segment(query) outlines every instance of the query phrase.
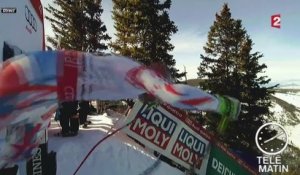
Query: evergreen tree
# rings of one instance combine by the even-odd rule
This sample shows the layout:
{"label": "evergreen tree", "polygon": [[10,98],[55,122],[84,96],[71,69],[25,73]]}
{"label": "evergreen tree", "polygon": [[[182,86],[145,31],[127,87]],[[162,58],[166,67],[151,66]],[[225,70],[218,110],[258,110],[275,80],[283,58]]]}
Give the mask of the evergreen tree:
{"label": "evergreen tree", "polygon": [[50,21],[52,28],[54,32],[54,37],[47,37],[47,40],[55,47],[60,46],[61,48],[68,49],[98,53],[108,48],[104,42],[111,38],[106,34],[106,28],[100,18],[103,11],[101,4],[101,0],[54,0],[53,2],[55,6],[48,5],[45,9],[53,16],[46,16],[46,19]]}
{"label": "evergreen tree", "polygon": [[171,35],[177,32],[177,28],[174,23],[169,17],[168,11],[171,5],[171,0],[165,0],[163,3],[158,0],[113,0],[114,5],[113,8],[113,19],[115,20],[116,40],[111,45],[115,52],[122,55],[132,57],[141,62],[147,65],[157,62],[167,66],[173,78],[181,78],[185,73],[178,73],[178,70],[174,67],[176,62],[172,55],[168,53],[174,49],[174,46],[170,43]]}
{"label": "evergreen tree", "polygon": [[[223,137],[224,140],[234,148],[241,149],[256,150],[256,146],[254,140],[256,131],[264,122],[264,116],[267,116],[271,114],[269,110],[271,103],[269,97],[272,92],[273,87],[268,88],[264,86],[271,80],[266,76],[260,76],[259,73],[264,73],[264,69],[268,66],[259,63],[259,59],[264,56],[258,52],[251,53],[252,49],[253,43],[246,31],[242,26],[241,20],[232,19],[228,5],[224,4],[223,8],[219,14],[216,14],[216,19],[210,29],[208,36],[208,40],[204,49],[205,53],[200,56],[202,60],[198,69],[198,77],[207,80],[200,85],[202,88],[208,90],[214,94],[227,95],[237,98],[242,102],[242,109],[238,121],[231,123]],[[211,129],[216,128],[216,120],[214,117],[209,124]]]}
{"label": "evergreen tree", "polygon": [[139,22],[141,21],[141,17],[137,17],[142,13],[138,11],[138,7],[134,5],[134,1],[122,0],[113,0],[113,6],[112,17],[114,20],[114,26],[116,30],[115,34],[117,38],[116,39],[110,46],[114,49],[115,52],[124,56],[128,56],[132,57],[136,59],[141,58],[141,56],[142,50],[138,48],[138,37],[139,33],[136,33],[138,26]]}
{"label": "evergreen tree", "polygon": [[105,32],[107,31],[106,27],[102,21],[101,19],[101,15],[103,11],[101,4],[101,0],[84,0],[85,4],[86,18],[85,16],[86,26],[86,37],[87,47],[85,51],[90,52],[97,53],[101,53],[101,51],[108,49],[108,45],[104,42],[109,40],[112,38]]}

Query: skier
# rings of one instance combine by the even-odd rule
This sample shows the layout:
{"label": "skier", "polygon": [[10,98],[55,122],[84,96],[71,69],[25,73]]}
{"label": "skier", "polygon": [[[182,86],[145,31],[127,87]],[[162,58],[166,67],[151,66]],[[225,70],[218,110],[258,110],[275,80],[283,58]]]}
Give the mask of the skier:
{"label": "skier", "polygon": [[[204,111],[212,111],[220,114],[222,117],[227,119],[231,121],[237,120],[238,117],[240,112],[241,105],[240,101],[232,97],[231,97],[224,95],[215,95],[209,94],[205,92],[200,89],[198,89],[203,95],[203,99],[207,98],[208,100],[212,101],[212,105],[208,106],[207,105],[206,103],[200,104],[197,105],[198,108],[204,108],[203,112]],[[149,93],[144,93],[139,96],[139,100],[146,102],[150,102],[150,104],[157,105],[163,101],[159,100],[152,95],[148,94]]]}
{"label": "skier", "polygon": [[130,112],[134,105],[134,101],[131,99],[126,99],[125,101],[128,107],[127,108],[125,112],[125,116],[127,116]]}
{"label": "skier", "polygon": [[77,113],[78,103],[78,101],[71,101],[69,102],[62,102],[61,104],[60,119],[60,123],[62,128],[61,135],[64,137],[75,136],[78,134],[79,126],[79,121]]}
{"label": "skier", "polygon": [[83,128],[86,128],[88,124],[92,124],[91,123],[90,121],[87,121],[87,116],[90,111],[90,106],[89,101],[87,101],[83,100],[79,102],[79,113],[80,125],[83,125]]}

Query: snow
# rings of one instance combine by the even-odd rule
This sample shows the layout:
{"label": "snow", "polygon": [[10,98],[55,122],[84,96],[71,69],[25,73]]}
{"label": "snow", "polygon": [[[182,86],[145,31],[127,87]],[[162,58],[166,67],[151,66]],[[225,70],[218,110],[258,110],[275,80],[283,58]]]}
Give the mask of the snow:
{"label": "snow", "polygon": [[278,87],[281,89],[300,89],[300,86],[296,84],[292,85],[280,86]]}
{"label": "snow", "polygon": [[274,114],[272,120],[278,123],[283,125],[284,129],[287,131],[289,138],[288,137],[290,145],[292,142],[296,147],[300,148],[300,139],[299,135],[300,131],[300,124],[293,126],[288,125],[284,125],[284,123],[286,123],[288,119],[288,117],[285,110],[279,105],[278,104],[273,102],[272,105],[274,106],[270,109]]}
{"label": "snow", "polygon": [[[289,143],[292,144],[297,147],[300,148],[300,123],[297,124],[293,126],[284,123],[288,123],[289,118],[287,114],[287,111],[282,108],[281,106],[276,103],[272,102],[273,107],[269,109],[272,111],[270,112],[274,112],[274,115],[272,120],[274,120],[279,123],[282,124],[288,133],[289,138]],[[300,109],[300,96],[298,93],[294,94],[288,94],[280,93],[276,93],[275,96],[295,106],[299,109]],[[295,112],[296,116],[300,119],[300,112],[296,111]]]}
{"label": "snow", "polygon": [[[148,154],[146,150],[127,137],[123,132],[120,132],[101,143],[89,157],[77,173],[77,175],[95,174],[112,175],[136,175],[141,174],[155,163],[156,158]],[[62,137],[52,136],[61,130],[60,129],[58,122],[52,121],[51,127],[49,131],[48,151],[54,150],[57,154],[57,174],[73,174],[80,163],[95,144],[116,126],[121,125],[122,122],[119,117],[112,117],[105,115],[89,116],[89,120],[93,122],[88,129],[80,128],[78,136],[72,137]],[[163,175],[170,174],[175,175],[184,174],[181,171],[163,162],[161,162],[152,174]]]}
{"label": "snow", "polygon": [[272,121],[273,120],[275,120],[277,122],[282,123],[287,122],[288,118],[286,114],[286,112],[279,104],[272,102],[272,106],[271,111],[272,112],[274,113]]}
{"label": "snow", "polygon": [[295,106],[300,109],[300,95],[299,93],[293,94],[277,93],[275,93],[274,96],[283,100],[289,103],[294,105]]}
{"label": "snow", "polygon": [[291,144],[299,148],[300,148],[300,124],[299,124],[295,126],[286,126],[285,128],[287,131],[289,135],[289,139]]}
{"label": "snow", "polygon": [[[118,132],[117,134],[109,138],[97,147],[80,169],[77,174],[78,175],[92,174],[135,175],[141,174],[155,163],[157,159],[148,153],[149,152],[126,136],[123,132]],[[73,174],[80,163],[91,149],[100,139],[104,137],[110,132],[116,128],[120,127],[124,122],[124,117],[104,114],[105,115],[89,116],[89,120],[93,122],[88,129],[80,128],[78,136],[72,137],[60,137],[52,136],[61,130],[58,122],[52,121],[51,127],[49,130],[49,143],[48,151],[54,150],[53,151],[57,152],[57,174]],[[289,143],[299,148],[300,148],[300,123],[293,126],[287,124],[283,126],[287,130],[289,137]],[[289,118],[286,111],[279,104],[272,102],[273,106],[271,110],[274,114],[273,120],[279,123],[288,123]],[[161,162],[155,170],[151,174],[160,175],[170,174],[175,175],[181,175],[185,173],[163,162]],[[275,96],[294,105],[299,109],[300,107],[300,94],[288,94],[276,93]],[[300,117],[300,113],[296,112],[296,116]]]}

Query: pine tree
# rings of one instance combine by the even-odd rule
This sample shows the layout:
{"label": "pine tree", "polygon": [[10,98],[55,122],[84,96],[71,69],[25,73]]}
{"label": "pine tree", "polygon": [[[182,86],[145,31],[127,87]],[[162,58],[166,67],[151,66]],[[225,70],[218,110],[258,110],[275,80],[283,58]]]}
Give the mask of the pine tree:
{"label": "pine tree", "polygon": [[106,27],[102,21],[101,19],[101,15],[103,11],[101,4],[101,0],[85,0],[85,8],[86,14],[87,16],[85,17],[86,23],[86,34],[87,40],[86,38],[87,43],[87,47],[85,51],[90,52],[101,54],[102,50],[107,50],[108,48],[107,44],[105,42],[110,40],[112,38],[105,32],[107,31]]}
{"label": "pine tree", "polygon": [[132,57],[141,62],[147,65],[157,62],[167,66],[173,78],[181,78],[185,73],[178,73],[178,70],[174,67],[176,62],[172,55],[168,53],[174,49],[174,46],[170,43],[171,35],[177,32],[177,28],[174,23],[169,17],[168,11],[171,5],[171,0],[167,0],[163,2],[156,0],[113,0],[114,5],[113,8],[113,19],[115,20],[116,36],[117,38],[111,45],[115,52],[122,55]]}
{"label": "pine tree", "polygon": [[[201,62],[198,71],[198,77],[207,80],[200,85],[204,89],[209,90],[211,93],[223,95],[228,95],[238,99],[243,103],[241,113],[237,122],[231,123],[223,137],[224,141],[231,145],[233,148],[240,149],[246,149],[256,151],[256,148],[254,140],[257,129],[265,122],[263,116],[267,116],[271,114],[269,110],[270,104],[271,106],[270,96],[274,87],[267,88],[265,85],[269,83],[270,79],[266,76],[261,76],[260,73],[264,73],[264,69],[268,66],[259,63],[259,59],[263,57],[262,53],[256,52],[252,53],[252,49],[253,43],[242,24],[241,20],[232,19],[228,5],[224,4],[223,8],[219,14],[216,14],[216,19],[210,29],[208,36],[208,40],[204,48],[205,54],[201,54]],[[216,123],[215,117],[209,122],[210,129],[214,130]]]}
{"label": "pine tree", "polygon": [[116,39],[110,46],[114,49],[115,52],[124,56],[129,56],[136,59],[141,58],[141,56],[142,50],[138,49],[138,37],[139,33],[136,33],[138,26],[138,25],[141,21],[141,18],[136,16],[140,16],[140,11],[138,11],[138,8],[134,6],[134,2],[133,1],[123,0],[113,0],[113,9],[112,14],[113,14],[112,18],[114,19],[114,26],[116,30],[115,34],[117,38]]}
{"label": "pine tree", "polygon": [[61,48],[68,49],[91,52],[100,53],[108,47],[104,42],[111,38],[106,34],[106,28],[100,18],[103,11],[101,4],[101,0],[54,0],[53,2],[55,6],[48,5],[45,9],[53,16],[46,16],[46,19],[50,21],[52,28],[54,32],[54,37],[47,37],[47,39],[55,48],[59,44]]}

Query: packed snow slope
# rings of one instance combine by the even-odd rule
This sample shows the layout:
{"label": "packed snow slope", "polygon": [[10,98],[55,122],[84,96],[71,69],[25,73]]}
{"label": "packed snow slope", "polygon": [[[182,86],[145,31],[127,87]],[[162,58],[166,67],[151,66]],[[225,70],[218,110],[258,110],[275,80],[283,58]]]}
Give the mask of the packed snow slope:
{"label": "packed snow slope", "polygon": [[[137,144],[126,136],[122,131],[111,137],[110,137],[99,145],[89,157],[80,169],[77,174],[78,175],[137,175],[141,174],[155,163],[156,159],[147,153],[144,148]],[[121,123],[118,117],[112,117],[105,115],[93,116],[89,116],[89,120],[93,122],[87,129],[80,128],[78,135],[74,137],[65,137],[53,136],[61,130],[58,122],[52,121],[49,131],[49,143],[48,151],[54,150],[57,154],[57,175],[72,175],[81,162],[93,146],[110,132],[115,129],[114,126],[119,126]],[[157,167],[153,170],[151,174],[160,175],[165,175],[169,174],[176,175],[183,175],[183,172],[170,166],[164,162],[160,162]]]}

